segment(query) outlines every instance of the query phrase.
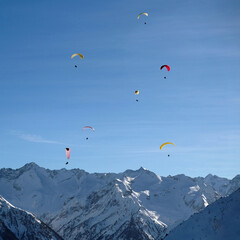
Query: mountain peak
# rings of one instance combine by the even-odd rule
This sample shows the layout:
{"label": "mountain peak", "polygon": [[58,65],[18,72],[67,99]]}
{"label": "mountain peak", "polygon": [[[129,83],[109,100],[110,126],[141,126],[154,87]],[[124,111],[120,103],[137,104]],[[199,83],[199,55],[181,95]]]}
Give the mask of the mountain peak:
{"label": "mountain peak", "polygon": [[18,170],[23,171],[27,171],[33,169],[37,169],[41,167],[39,166],[34,162],[31,162],[26,164]]}
{"label": "mountain peak", "polygon": [[148,171],[145,167],[144,169],[142,166],[136,171]]}
{"label": "mountain peak", "polygon": [[217,176],[210,174],[209,174],[204,178],[207,179],[212,178]]}
{"label": "mountain peak", "polygon": [[24,168],[28,168],[39,167],[35,162],[31,162],[26,164],[22,167]]}

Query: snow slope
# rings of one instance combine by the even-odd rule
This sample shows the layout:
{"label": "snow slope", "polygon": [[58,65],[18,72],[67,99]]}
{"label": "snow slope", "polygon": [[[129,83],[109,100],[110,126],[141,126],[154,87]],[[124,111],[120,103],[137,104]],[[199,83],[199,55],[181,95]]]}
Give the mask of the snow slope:
{"label": "snow slope", "polygon": [[0,195],[0,240],[15,240],[19,239],[24,240],[29,240],[29,239],[33,240],[37,239],[46,240],[62,240],[62,238],[51,229],[30,213],[24,211],[18,208],[16,208],[8,202],[2,197]]}
{"label": "snow slope", "polygon": [[240,189],[239,189],[233,193],[229,196],[218,200],[209,206],[199,213],[197,213],[192,216],[186,221],[181,224],[171,231],[167,237],[163,240],[193,240],[235,240],[240,239]]}
{"label": "snow slope", "polygon": [[133,236],[142,236],[138,239],[159,239],[176,226],[183,221],[187,219],[193,214],[202,210],[207,206],[221,197],[229,194],[240,186],[240,178],[238,176],[231,180],[210,175],[205,178],[191,178],[184,175],[161,177],[152,172],[142,168],[135,171],[129,170],[119,174],[111,173],[97,173],[91,174],[79,169],[68,170],[64,169],[58,170],[50,170],[42,168],[34,163],[30,163],[19,169],[0,169],[0,193],[14,205],[26,210],[32,212],[57,232],[65,239],[107,239],[129,239]]}

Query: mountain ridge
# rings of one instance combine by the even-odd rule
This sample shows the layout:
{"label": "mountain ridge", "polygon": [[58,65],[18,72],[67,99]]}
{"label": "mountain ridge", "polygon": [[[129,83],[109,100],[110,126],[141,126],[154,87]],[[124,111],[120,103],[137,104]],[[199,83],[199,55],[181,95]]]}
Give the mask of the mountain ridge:
{"label": "mountain ridge", "polygon": [[240,186],[240,179],[239,174],[231,180],[210,175],[193,178],[180,174],[173,176],[162,177],[142,167],[137,170],[127,170],[121,173],[89,173],[80,169],[76,169],[66,170],[65,168],[58,170],[51,170],[40,167],[34,163],[29,163],[18,169],[0,169],[0,190],[2,195],[9,201],[16,206],[26,210],[32,212],[57,232],[65,239],[88,239],[87,234],[92,233],[92,239],[120,239],[132,234],[140,235],[144,239],[161,239],[164,235],[183,221],[187,219],[193,214],[202,210],[222,196],[226,196],[230,194]]}
{"label": "mountain ridge", "polygon": [[219,199],[209,206],[202,211],[198,213],[193,214],[190,218],[182,223],[171,231],[163,240],[183,240],[181,239],[190,240],[192,239],[197,240],[224,240],[226,239],[231,240],[235,240],[239,238],[240,234],[239,225],[240,227],[240,219],[239,215],[240,211],[240,188],[228,196]]}
{"label": "mountain ridge", "polygon": [[49,239],[56,240],[63,240],[57,233],[50,228],[44,223],[38,219],[32,214],[19,208],[14,207],[14,206],[2,197],[0,195],[0,240],[15,240],[19,239],[24,240],[34,239],[49,240]]}

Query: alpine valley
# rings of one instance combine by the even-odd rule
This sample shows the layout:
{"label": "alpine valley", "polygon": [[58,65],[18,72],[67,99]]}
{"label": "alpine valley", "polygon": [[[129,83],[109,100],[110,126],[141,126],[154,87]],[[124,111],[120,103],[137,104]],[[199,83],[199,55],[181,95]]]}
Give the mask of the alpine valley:
{"label": "alpine valley", "polygon": [[[199,221],[205,222],[200,214],[206,215],[206,211],[210,208],[211,216],[217,216],[218,204],[225,204],[224,199],[234,199],[236,205],[240,203],[235,191],[240,188],[240,174],[231,180],[211,175],[204,177],[191,178],[184,175],[161,177],[150,171],[143,168],[136,170],[127,170],[122,173],[95,173],[91,174],[79,169],[65,170],[51,170],[40,167],[34,163],[30,163],[16,170],[4,168],[0,170],[0,223],[0,239],[39,239],[96,240],[144,240],[153,239],[159,240],[164,238],[168,239],[177,239],[174,234],[178,231],[183,232],[193,223],[186,223],[191,220],[196,221],[195,217],[199,214]],[[227,217],[223,224],[228,224]],[[179,230],[182,225],[183,231]],[[194,238],[183,238],[186,239],[198,239]],[[171,234],[175,237],[170,238]],[[11,236],[6,238],[2,236]],[[205,239],[214,239],[210,237]]]}

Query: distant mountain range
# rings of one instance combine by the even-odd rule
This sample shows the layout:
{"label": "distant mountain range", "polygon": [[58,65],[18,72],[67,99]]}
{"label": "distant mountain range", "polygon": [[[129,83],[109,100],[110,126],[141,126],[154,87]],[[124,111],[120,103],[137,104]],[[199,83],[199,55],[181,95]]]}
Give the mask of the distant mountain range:
{"label": "distant mountain range", "polygon": [[240,186],[240,174],[231,180],[210,175],[204,177],[191,178],[184,175],[161,177],[152,172],[142,168],[135,171],[127,170],[122,173],[95,173],[91,174],[79,169],[65,170],[51,170],[40,167],[34,163],[29,163],[19,169],[0,169],[0,194],[12,204],[26,211],[31,212],[44,222],[64,239],[73,240],[86,239],[93,240],[108,239],[119,240],[132,239],[137,240],[162,239],[174,228],[194,214],[199,212],[220,198],[227,196],[237,190]]}

